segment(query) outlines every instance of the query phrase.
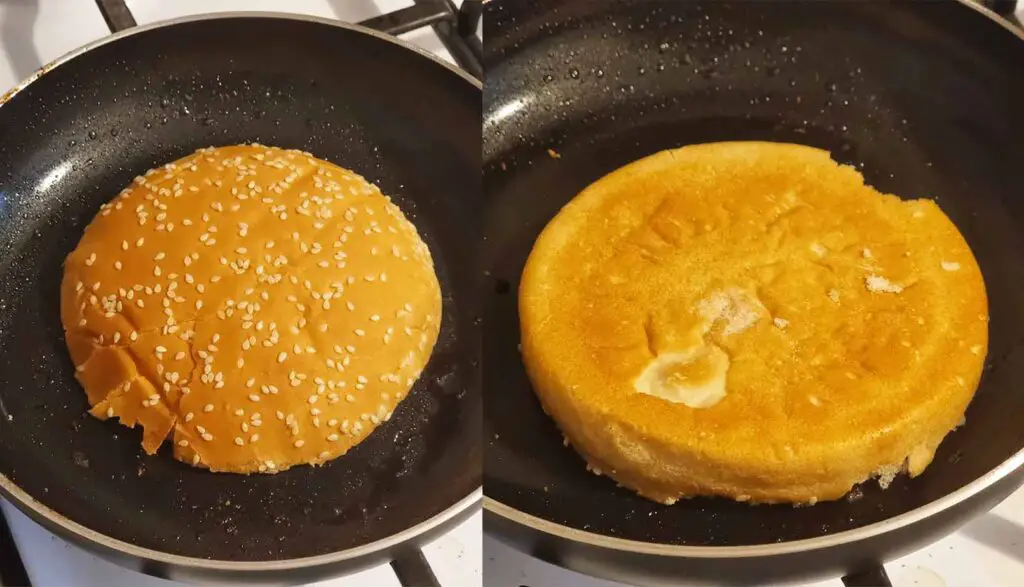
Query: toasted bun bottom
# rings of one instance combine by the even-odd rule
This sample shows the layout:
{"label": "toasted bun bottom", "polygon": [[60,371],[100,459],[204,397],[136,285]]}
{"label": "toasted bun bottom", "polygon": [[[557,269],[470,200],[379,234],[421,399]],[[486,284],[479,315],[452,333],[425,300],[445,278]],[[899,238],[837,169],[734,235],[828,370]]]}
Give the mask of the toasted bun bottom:
{"label": "toasted bun bottom", "polygon": [[827,152],[799,145],[740,142],[691,146],[655,154],[609,174],[580,193],[545,228],[528,259],[519,290],[523,360],[538,397],[574,448],[599,472],[653,500],[668,503],[687,496],[723,496],[742,501],[808,503],[836,499],[873,476],[886,486],[901,469],[917,476],[927,467],[943,437],[961,422],[979,381],[987,349],[987,302],[981,272],[965,240],[936,204],[927,200],[904,201],[869,188],[854,169],[836,164]]}

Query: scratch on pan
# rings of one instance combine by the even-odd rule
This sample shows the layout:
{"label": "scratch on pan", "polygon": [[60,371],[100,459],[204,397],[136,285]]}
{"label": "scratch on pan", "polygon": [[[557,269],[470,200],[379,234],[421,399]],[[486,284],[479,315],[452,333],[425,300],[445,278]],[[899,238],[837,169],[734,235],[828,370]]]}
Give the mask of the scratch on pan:
{"label": "scratch on pan", "polygon": [[13,415],[9,413],[3,401],[2,397],[0,397],[0,416],[1,414],[5,420],[9,421],[13,421]]}

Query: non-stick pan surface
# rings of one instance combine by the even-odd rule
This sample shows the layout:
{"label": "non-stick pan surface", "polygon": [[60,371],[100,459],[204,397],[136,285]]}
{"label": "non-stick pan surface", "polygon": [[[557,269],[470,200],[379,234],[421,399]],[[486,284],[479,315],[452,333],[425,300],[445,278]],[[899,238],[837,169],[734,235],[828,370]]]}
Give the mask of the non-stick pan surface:
{"label": "non-stick pan surface", "polygon": [[[809,539],[863,527],[915,510],[971,483],[1024,450],[1024,262],[1024,40],[982,14],[954,2],[598,2],[567,0],[541,3],[495,2],[487,6],[484,108],[484,270],[493,282],[484,307],[485,495],[516,511],[566,527],[557,531],[572,540],[571,529],[647,543],[692,546],[743,546]],[[869,481],[849,499],[802,508],[746,505],[719,499],[691,499],[666,508],[585,471],[582,460],[567,447],[531,392],[518,352],[517,288],[519,275],[535,238],[560,207],[590,183],[622,165],[656,151],[692,143],[754,139],[803,143],[827,149],[840,161],[856,165],[875,188],[909,198],[933,198],[955,222],[974,250],[985,276],[991,308],[991,345],[984,378],[962,428],[947,437],[930,468],[919,479],[900,478],[885,492]]]}
{"label": "non-stick pan surface", "polygon": [[[0,488],[17,502],[33,499],[71,521],[113,539],[158,552],[131,553],[164,560],[171,555],[226,561],[276,561],[336,553],[385,539],[465,502],[480,486],[480,371],[473,246],[477,241],[480,144],[480,86],[450,68],[384,36],[326,21],[252,15],[245,17],[198,19],[135,31],[77,54],[29,84],[0,107]],[[433,252],[442,288],[444,315],[440,338],[428,368],[391,419],[347,455],[321,468],[300,467],[274,476],[214,474],[179,464],[165,452],[149,458],[141,453],[139,432],[91,418],[64,345],[58,310],[62,262],[99,206],[143,171],[206,146],[252,141],[306,151],[358,172],[379,185],[413,220]],[[58,515],[43,520],[74,534]],[[27,508],[40,519],[42,508]]]}

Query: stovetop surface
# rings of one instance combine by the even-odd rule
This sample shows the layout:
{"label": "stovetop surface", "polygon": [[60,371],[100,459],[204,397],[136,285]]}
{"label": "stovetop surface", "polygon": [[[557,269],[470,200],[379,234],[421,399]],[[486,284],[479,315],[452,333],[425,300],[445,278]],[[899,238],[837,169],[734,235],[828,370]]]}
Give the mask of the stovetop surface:
{"label": "stovetop surface", "polygon": [[[977,518],[957,532],[923,549],[889,563],[886,567],[894,587],[1021,587],[1024,583],[1024,489],[1021,489],[990,512]],[[544,563],[518,552],[489,536],[483,539],[483,569],[486,587],[627,587],[619,583],[594,579]],[[798,584],[793,587],[844,587],[839,578]],[[686,582],[680,582],[677,587],[687,587]]]}

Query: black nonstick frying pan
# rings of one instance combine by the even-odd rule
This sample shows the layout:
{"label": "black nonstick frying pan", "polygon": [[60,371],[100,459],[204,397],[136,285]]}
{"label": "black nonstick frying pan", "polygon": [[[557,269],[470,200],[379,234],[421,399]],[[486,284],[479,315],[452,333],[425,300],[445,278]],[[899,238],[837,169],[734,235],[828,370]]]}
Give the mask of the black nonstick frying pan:
{"label": "black nonstick frying pan", "polygon": [[[769,584],[817,576],[849,574],[847,584],[885,584],[885,575],[876,565],[931,542],[1008,496],[1024,478],[1024,233],[1024,36],[986,11],[960,2],[777,2],[560,0],[544,2],[494,1],[485,7],[484,174],[483,271],[492,281],[484,303],[485,475],[485,530],[538,557],[581,571],[637,585],[708,584]],[[517,349],[516,293],[519,275],[535,238],[560,207],[592,181],[627,163],[668,147],[724,140],[766,140],[802,143],[828,149],[838,160],[856,165],[876,188],[908,198],[932,197],[960,227],[982,266],[991,305],[990,349],[983,380],[962,427],[947,438],[930,468],[918,479],[901,478],[884,492],[870,481],[854,493],[859,497],[802,508],[746,505],[718,499],[691,499],[670,507],[654,504],[585,471],[582,460],[567,447],[531,392]]]}
{"label": "black nonstick frying pan", "polygon": [[[480,174],[480,83],[423,52],[369,29],[313,18],[244,14],[181,20],[128,31],[68,55],[0,102],[0,493],[45,526],[117,562],[179,580],[308,581],[418,554],[418,546],[469,516],[480,503],[481,415],[478,283],[473,252],[478,241]],[[433,253],[443,292],[443,325],[430,365],[391,420],[345,456],[321,468],[300,467],[274,476],[214,474],[182,465],[163,452],[148,458],[139,448],[139,432],[90,418],[64,344],[58,309],[62,262],[100,206],[141,172],[202,147],[253,141],[306,151],[358,172],[379,185],[414,221]]]}

